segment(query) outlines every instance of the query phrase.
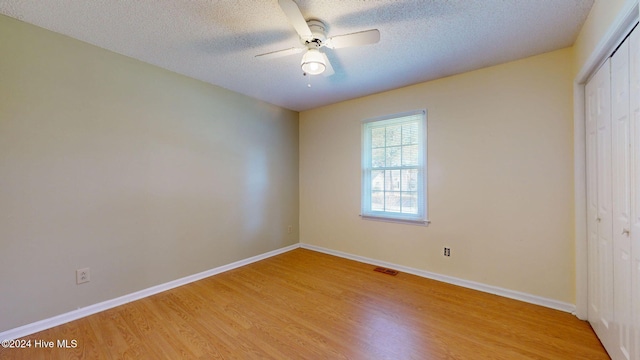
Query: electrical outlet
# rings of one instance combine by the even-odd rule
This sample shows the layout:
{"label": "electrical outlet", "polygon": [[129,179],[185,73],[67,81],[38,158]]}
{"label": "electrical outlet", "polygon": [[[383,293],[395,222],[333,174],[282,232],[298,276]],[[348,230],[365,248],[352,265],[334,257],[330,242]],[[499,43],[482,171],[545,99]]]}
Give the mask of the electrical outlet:
{"label": "electrical outlet", "polygon": [[450,257],[451,253],[450,248],[445,247],[444,249],[444,253],[443,255],[447,257]]}
{"label": "electrical outlet", "polygon": [[288,230],[287,230],[290,235],[292,232],[292,225],[289,225],[288,228]]}
{"label": "electrical outlet", "polygon": [[90,268],[84,268],[80,269],[76,269],[76,283],[79,284],[85,283],[90,281]]}

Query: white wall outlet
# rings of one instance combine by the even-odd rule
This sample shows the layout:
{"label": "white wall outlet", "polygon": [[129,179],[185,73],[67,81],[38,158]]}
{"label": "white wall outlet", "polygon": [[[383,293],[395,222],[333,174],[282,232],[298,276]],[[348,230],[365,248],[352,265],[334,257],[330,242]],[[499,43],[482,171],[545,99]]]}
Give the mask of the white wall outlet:
{"label": "white wall outlet", "polygon": [[85,283],[90,281],[90,268],[84,268],[80,269],[76,269],[76,283],[79,284]]}
{"label": "white wall outlet", "polygon": [[450,257],[451,256],[451,252],[450,248],[446,247],[444,249],[444,253],[442,254],[446,257]]}

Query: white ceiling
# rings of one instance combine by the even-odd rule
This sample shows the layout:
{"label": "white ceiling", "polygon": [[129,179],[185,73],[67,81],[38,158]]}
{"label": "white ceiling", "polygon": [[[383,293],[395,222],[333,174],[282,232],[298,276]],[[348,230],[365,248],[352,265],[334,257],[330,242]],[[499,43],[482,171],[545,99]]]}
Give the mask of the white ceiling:
{"label": "white ceiling", "polygon": [[304,17],[320,19],[328,25],[328,37],[376,28],[381,32],[380,42],[373,45],[332,50],[324,48],[335,70],[332,77],[312,76],[309,88],[300,68],[302,53],[275,59],[255,58],[257,54],[293,47],[299,44],[297,35],[275,0],[140,0],[134,1],[104,0],[0,0],[0,13],[170,70],[293,110],[299,111],[506,62],[567,47],[572,45],[595,0],[296,0]]}

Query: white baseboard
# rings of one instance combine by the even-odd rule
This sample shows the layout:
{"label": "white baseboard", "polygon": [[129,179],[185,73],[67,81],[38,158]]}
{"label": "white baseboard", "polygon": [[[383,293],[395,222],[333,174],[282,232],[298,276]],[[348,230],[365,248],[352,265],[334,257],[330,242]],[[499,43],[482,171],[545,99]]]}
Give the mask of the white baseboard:
{"label": "white baseboard", "polygon": [[338,251],[307,244],[300,244],[300,247],[311,250],[360,262],[393,269],[418,276],[443,282],[492,294],[558,310],[570,313],[575,314],[575,305],[559,301],[525,293],[493,286],[471,281],[412,268],[400,265]]}
{"label": "white baseboard", "polygon": [[460,286],[530,303],[575,314],[575,305],[555,300],[466,280],[421,270],[400,265],[307,244],[299,243],[205,271],[119,297],[82,308],[6,331],[0,333],[0,340],[15,339],[57,326],[109,309],[165,291],[218,274],[290,251],[300,247],[311,250],[364,263],[391,268],[407,273]]}
{"label": "white baseboard", "polygon": [[193,282],[240,267],[299,248],[300,243],[289,246],[245,259],[175,280],[145,289],[113,299],[102,302],[39,321],[2,332],[0,332],[0,340],[15,339],[54,327],[112,308],[137,300]]}

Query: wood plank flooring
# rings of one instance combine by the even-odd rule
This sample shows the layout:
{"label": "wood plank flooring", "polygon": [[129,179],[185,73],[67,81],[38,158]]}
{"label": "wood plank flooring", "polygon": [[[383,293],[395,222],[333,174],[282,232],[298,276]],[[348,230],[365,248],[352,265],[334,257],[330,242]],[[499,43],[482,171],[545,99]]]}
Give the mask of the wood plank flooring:
{"label": "wood plank flooring", "polygon": [[271,258],[53,328],[24,338],[33,341],[77,340],[77,348],[0,349],[0,359],[394,359],[610,359],[589,326],[570,314],[402,273],[392,276],[373,271],[373,266],[303,249],[297,249]]}

